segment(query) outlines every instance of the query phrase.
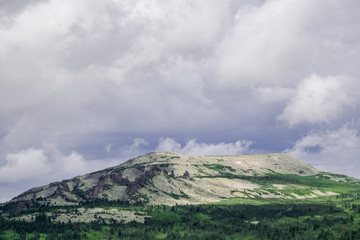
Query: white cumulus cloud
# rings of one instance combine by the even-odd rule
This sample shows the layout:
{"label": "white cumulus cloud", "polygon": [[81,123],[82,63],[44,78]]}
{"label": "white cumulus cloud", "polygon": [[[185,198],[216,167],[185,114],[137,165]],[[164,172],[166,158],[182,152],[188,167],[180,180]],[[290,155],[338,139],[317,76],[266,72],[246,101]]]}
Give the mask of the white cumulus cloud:
{"label": "white cumulus cloud", "polygon": [[340,128],[333,130],[324,130],[322,131],[318,130],[309,132],[308,134],[297,141],[292,148],[285,150],[286,153],[289,153],[315,166],[322,170],[350,175],[355,177],[360,178],[359,167],[360,169],[360,137],[358,128],[350,125],[345,125]]}
{"label": "white cumulus cloud", "polygon": [[4,166],[0,166],[0,182],[13,182],[25,180],[26,181],[32,181],[42,179],[51,179],[51,181],[61,180],[62,179],[72,177],[76,175],[83,174],[118,164],[120,163],[114,160],[108,161],[91,161],[87,160],[80,154],[74,151],[68,155],[64,155],[52,145],[44,145],[44,147],[40,149],[32,148],[13,153],[6,154],[6,162]]}
{"label": "white cumulus cloud", "polygon": [[31,178],[44,176],[52,169],[48,162],[47,156],[44,155],[44,151],[42,149],[38,149],[30,148],[31,149],[24,150],[19,152],[7,154],[6,159],[6,164],[7,165],[0,167],[0,181],[9,182]]}
{"label": "white cumulus cloud", "polygon": [[61,169],[67,173],[74,174],[78,174],[87,170],[88,170],[88,164],[85,160],[82,155],[81,155],[76,152],[72,152],[69,156],[62,157],[61,161],[61,165],[64,167]]}
{"label": "white cumulus cloud", "polygon": [[120,148],[121,155],[126,156],[130,156],[132,157],[138,155],[145,152],[142,149],[142,147],[146,146],[149,144],[145,139],[141,138],[135,138],[133,141],[133,143],[129,145],[125,145]]}
{"label": "white cumulus cloud", "polygon": [[232,155],[243,154],[248,151],[250,146],[252,142],[245,140],[239,140],[234,143],[228,143],[222,142],[217,144],[209,143],[199,142],[195,139],[192,139],[186,142],[185,146],[182,147],[181,144],[174,139],[170,138],[161,138],[157,147],[155,151],[162,152],[167,151],[171,152],[175,152],[187,155]]}
{"label": "white cumulus cloud", "polygon": [[299,84],[296,95],[291,100],[286,107],[283,112],[278,118],[278,120],[283,120],[288,122],[290,126],[293,126],[300,123],[305,122],[313,124],[318,123],[329,123],[340,116],[346,109],[354,104],[359,93],[354,92],[354,86],[359,85],[353,80],[344,76],[335,76],[321,77],[317,75],[311,75],[310,77],[305,79]]}

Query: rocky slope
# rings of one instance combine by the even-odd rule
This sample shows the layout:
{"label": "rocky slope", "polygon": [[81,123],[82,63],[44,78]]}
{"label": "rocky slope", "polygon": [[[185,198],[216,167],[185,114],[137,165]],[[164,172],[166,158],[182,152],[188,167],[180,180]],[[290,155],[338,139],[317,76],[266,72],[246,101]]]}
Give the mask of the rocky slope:
{"label": "rocky slope", "polygon": [[165,152],[163,153],[151,153],[129,160],[121,165],[59,182],[52,183],[48,185],[31,189],[16,197],[9,202],[19,204],[19,210],[35,203],[55,205],[76,205],[80,202],[95,199],[106,199],[110,201],[120,201],[132,204],[144,204],[153,205],[164,204],[168,205],[181,204],[194,204],[216,202],[233,197],[254,198],[300,198],[315,197],[335,193],[312,187],[308,188],[297,183],[297,180],[290,177],[283,177],[293,175],[305,177],[309,176],[336,181],[356,181],[353,179],[339,175],[326,175],[302,161],[288,154],[272,154],[225,156],[211,156],[203,157],[187,156],[175,153]]}

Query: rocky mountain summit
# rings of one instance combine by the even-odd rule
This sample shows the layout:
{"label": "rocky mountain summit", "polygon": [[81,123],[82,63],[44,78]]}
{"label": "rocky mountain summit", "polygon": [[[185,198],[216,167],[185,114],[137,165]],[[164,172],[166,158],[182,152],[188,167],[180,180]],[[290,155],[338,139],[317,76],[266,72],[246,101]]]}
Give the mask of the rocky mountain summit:
{"label": "rocky mountain summit", "polygon": [[[270,154],[223,156],[189,156],[168,152],[156,152],[137,157],[117,166],[43,186],[31,189],[12,199],[9,203],[18,203],[20,209],[35,203],[50,205],[77,205],[82,202],[100,199],[110,201],[124,202],[128,204],[155,205],[196,204],[216,202],[235,197],[246,198],[279,198],[283,199],[312,198],[336,193],[327,190],[319,185],[305,185],[307,179],[332,181],[337,182],[356,182],[357,180],[346,176],[327,173],[323,173],[302,161],[288,154]],[[303,178],[303,182],[298,181]]]}

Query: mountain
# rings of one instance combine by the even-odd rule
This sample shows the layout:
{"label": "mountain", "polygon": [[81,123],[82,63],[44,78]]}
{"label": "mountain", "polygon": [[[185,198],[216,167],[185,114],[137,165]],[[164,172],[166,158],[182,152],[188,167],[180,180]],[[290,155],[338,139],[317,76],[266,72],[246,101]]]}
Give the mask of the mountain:
{"label": "mountain", "polygon": [[175,153],[165,152],[163,153],[150,153],[130,160],[117,166],[28,190],[6,203],[0,205],[0,239],[163,239],[308,239],[360,239],[360,181],[344,175],[322,172],[289,154],[270,154],[227,156],[187,156]]}
{"label": "mountain", "polygon": [[131,159],[124,163],[117,166],[43,186],[31,189],[12,199],[9,203],[36,203],[46,205],[76,205],[80,202],[99,199],[110,201],[120,201],[126,203],[152,205],[198,204],[223,201],[232,198],[268,198],[291,199],[313,198],[328,195],[335,195],[334,189],[328,187],[328,181],[333,182],[356,183],[358,180],[346,176],[327,173],[323,173],[302,161],[288,154],[271,154],[224,156],[189,156],[168,152],[156,152]]}

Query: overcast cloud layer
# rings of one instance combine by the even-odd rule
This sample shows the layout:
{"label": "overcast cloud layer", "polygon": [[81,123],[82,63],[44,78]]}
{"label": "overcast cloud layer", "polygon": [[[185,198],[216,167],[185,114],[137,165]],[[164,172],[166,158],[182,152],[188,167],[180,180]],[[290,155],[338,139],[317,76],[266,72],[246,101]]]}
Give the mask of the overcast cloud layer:
{"label": "overcast cloud layer", "polygon": [[360,2],[356,0],[300,0],[222,0],[177,0],[171,1],[151,0],[104,0],[94,1],[76,0],[22,0],[12,1],[0,0],[0,202],[8,200],[28,188],[121,163],[129,158],[151,151],[176,151],[184,154],[203,155],[279,152],[288,152],[323,170],[346,174],[360,178],[359,94],[360,58]]}

